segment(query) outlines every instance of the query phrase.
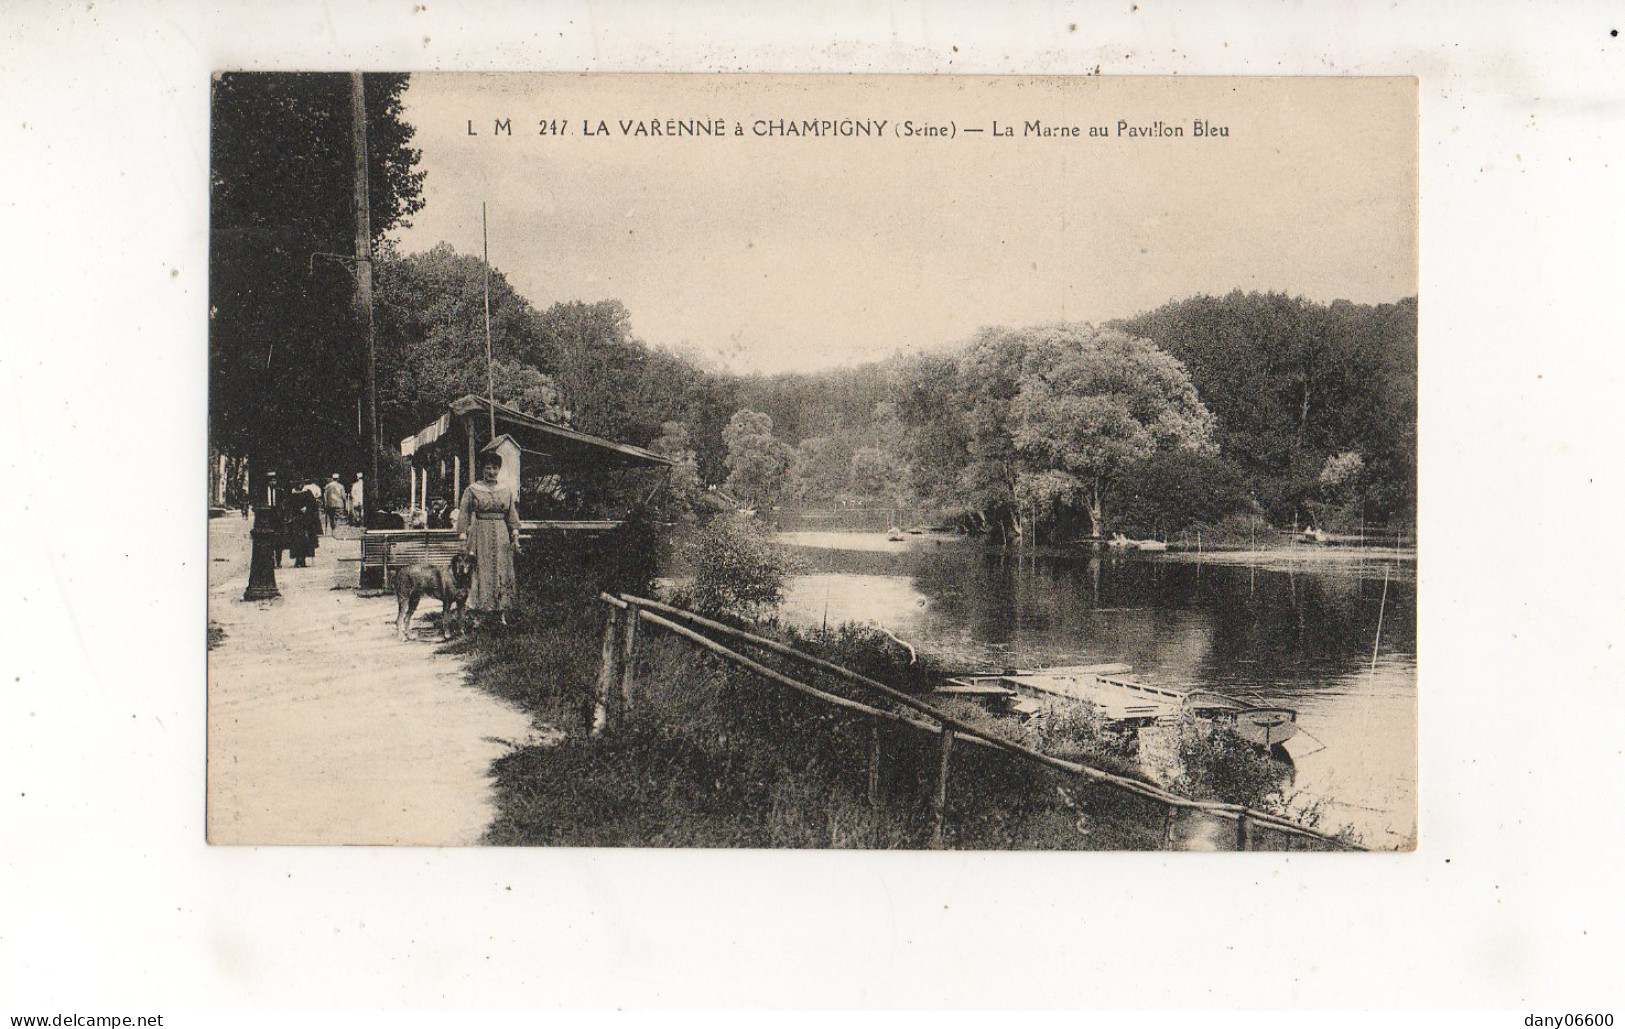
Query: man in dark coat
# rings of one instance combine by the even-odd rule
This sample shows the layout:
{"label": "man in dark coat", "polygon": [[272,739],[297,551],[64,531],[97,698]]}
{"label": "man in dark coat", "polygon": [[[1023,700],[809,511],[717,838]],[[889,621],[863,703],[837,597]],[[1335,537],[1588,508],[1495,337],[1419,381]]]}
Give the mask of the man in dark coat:
{"label": "man in dark coat", "polygon": [[432,501],[427,517],[427,529],[451,529],[451,513],[445,498],[437,497]]}
{"label": "man in dark coat", "polygon": [[291,490],[287,495],[283,510],[284,532],[288,553],[295,561],[295,567],[307,567],[307,560],[313,558],[321,528],[321,516],[316,498],[306,488]]}

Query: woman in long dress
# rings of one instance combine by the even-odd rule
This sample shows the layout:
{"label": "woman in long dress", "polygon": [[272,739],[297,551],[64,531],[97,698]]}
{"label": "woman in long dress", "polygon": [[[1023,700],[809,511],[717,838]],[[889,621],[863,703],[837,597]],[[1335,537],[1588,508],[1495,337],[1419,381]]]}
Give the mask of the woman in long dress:
{"label": "woman in long dress", "polygon": [[520,522],[514,490],[497,482],[502,463],[500,455],[486,452],[477,460],[480,479],[467,487],[460,501],[458,528],[464,551],[475,556],[475,571],[468,601],[468,609],[483,615],[498,614],[505,625],[507,613],[518,604],[514,555],[519,551]]}

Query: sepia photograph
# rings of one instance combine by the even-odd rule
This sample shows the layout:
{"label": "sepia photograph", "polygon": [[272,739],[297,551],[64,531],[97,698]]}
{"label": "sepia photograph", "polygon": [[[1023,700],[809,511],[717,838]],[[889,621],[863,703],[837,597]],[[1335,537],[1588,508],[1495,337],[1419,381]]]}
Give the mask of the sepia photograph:
{"label": "sepia photograph", "polygon": [[1181,851],[1410,851],[1418,845],[1418,96],[1415,78],[996,77],[242,72],[213,76],[209,144],[207,833],[210,844]]}
{"label": "sepia photograph", "polygon": [[1604,5],[1298,5],[850,0],[810,5],[286,1],[278,6],[25,0],[6,11],[7,302],[0,305],[8,495],[0,763],[0,1023],[55,1025],[439,1024],[496,1018],[791,1021],[827,1009],[890,1025],[1108,1010],[1156,1024],[1322,1021],[1610,1025],[1625,894],[1606,888],[1625,824],[1607,813],[1625,736],[1625,558],[1607,539],[1625,497],[1617,275],[1625,212],[1618,147],[1620,21]]}

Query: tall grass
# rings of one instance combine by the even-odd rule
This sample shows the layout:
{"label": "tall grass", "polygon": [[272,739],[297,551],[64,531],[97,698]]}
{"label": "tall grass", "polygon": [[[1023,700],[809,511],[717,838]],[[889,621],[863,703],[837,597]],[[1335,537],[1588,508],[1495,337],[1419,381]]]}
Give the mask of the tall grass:
{"label": "tall grass", "polygon": [[[487,835],[493,843],[634,846],[919,848],[930,843],[938,741],[935,735],[887,723],[878,728],[883,759],[876,804],[868,799],[869,719],[841,712],[695,650],[648,627],[640,635],[633,717],[627,727],[601,739],[587,738],[582,715],[596,677],[600,619],[558,618],[505,635],[482,636],[475,645],[474,680],[569,732],[562,743],[519,750],[496,763],[500,814]],[[1089,785],[1070,783],[1007,754],[960,743],[953,752],[945,820],[949,845],[974,848],[1133,849],[1157,845],[1155,806]],[[850,635],[831,650],[852,650]]]}

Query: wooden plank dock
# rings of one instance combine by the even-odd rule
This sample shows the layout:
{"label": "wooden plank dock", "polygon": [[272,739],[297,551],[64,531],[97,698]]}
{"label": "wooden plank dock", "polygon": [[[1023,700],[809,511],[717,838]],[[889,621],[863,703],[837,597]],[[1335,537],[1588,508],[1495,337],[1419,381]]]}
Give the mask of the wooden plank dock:
{"label": "wooden plank dock", "polygon": [[1123,663],[1066,666],[952,677],[936,692],[992,701],[1015,713],[1033,713],[1035,702],[1060,700],[1087,704],[1107,721],[1132,728],[1169,723],[1183,713],[1228,726],[1267,751],[1297,733],[1296,712],[1289,708],[1251,705],[1223,694],[1205,690],[1190,691],[1145,683],[1127,676],[1133,668]]}

